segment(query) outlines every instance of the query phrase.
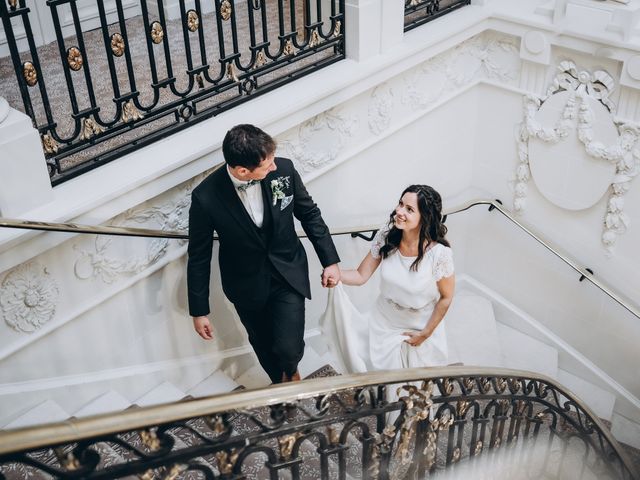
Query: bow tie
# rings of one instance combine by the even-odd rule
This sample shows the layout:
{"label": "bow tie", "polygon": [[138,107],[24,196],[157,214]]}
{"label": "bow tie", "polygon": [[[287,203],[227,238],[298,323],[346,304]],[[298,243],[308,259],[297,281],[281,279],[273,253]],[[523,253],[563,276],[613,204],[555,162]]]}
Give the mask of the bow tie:
{"label": "bow tie", "polygon": [[243,192],[254,185],[258,184],[261,182],[258,180],[251,180],[247,182],[247,183],[239,185],[236,187],[238,191]]}

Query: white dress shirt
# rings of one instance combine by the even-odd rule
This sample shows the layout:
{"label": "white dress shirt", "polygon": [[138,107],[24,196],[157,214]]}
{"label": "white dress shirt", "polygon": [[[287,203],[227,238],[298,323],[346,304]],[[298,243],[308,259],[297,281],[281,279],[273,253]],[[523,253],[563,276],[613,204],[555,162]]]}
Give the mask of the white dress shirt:
{"label": "white dress shirt", "polygon": [[262,227],[264,216],[264,204],[261,187],[259,182],[241,191],[237,187],[248,184],[250,182],[237,179],[232,173],[228,165],[227,166],[227,171],[238,196],[249,215],[258,228]]}

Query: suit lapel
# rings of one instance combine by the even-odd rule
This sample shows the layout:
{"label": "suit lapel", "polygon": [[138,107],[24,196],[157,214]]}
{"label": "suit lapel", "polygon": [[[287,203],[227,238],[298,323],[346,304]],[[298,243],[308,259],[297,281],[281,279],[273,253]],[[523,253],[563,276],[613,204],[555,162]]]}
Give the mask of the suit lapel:
{"label": "suit lapel", "polygon": [[221,176],[221,180],[218,186],[217,192],[224,205],[228,206],[228,211],[237,221],[246,232],[261,243],[264,243],[263,239],[261,238],[253,221],[241,201],[225,168],[224,172]]}

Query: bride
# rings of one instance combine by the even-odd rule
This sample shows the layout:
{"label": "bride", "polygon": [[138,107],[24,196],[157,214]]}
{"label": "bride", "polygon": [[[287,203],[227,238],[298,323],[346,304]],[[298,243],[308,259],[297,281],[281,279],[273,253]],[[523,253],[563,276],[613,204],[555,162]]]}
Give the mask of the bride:
{"label": "bride", "polygon": [[355,309],[340,284],[330,290],[328,307],[321,321],[322,329],[337,360],[343,362],[343,371],[358,372],[440,365],[448,364],[447,340],[443,319],[451,303],[455,286],[454,268],[451,248],[445,237],[447,229],[442,222],[442,203],[440,195],[432,187],[424,185],[412,185],[405,189],[387,225],[377,232],[370,250],[356,270],[341,270],[341,281],[346,285],[359,286],[366,283],[379,266],[381,271],[380,293],[371,314],[363,315]]}

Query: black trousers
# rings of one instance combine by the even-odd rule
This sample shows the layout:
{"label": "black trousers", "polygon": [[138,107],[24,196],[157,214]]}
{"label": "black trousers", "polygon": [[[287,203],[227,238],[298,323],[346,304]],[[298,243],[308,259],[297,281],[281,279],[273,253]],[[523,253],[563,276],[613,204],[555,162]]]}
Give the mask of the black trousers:
{"label": "black trousers", "polygon": [[244,326],[248,333],[249,341],[255,352],[262,367],[269,376],[273,383],[281,383],[283,372],[289,377],[295,373],[299,362],[302,358],[304,353],[305,298],[290,287],[286,281],[277,274],[272,276],[269,296],[266,304],[258,308],[246,308],[238,304],[234,305]]}

